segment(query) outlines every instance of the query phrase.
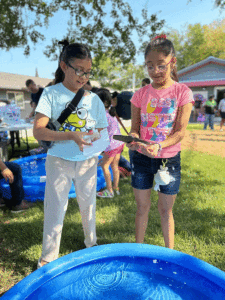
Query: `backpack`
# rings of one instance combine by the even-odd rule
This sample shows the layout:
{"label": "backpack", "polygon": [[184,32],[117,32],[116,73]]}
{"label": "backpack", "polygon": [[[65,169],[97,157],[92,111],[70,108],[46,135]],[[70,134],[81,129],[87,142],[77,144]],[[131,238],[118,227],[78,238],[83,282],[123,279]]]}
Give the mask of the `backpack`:
{"label": "backpack", "polygon": [[133,95],[133,92],[128,91],[124,91],[117,95],[117,102],[116,111],[119,117],[125,120],[130,120],[131,118],[131,103],[130,101]]}

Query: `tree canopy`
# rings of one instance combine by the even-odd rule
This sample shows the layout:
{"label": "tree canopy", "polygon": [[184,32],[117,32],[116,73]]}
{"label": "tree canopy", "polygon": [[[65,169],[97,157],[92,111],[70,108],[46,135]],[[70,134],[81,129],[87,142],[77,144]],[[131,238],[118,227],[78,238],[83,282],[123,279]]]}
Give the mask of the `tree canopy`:
{"label": "tree canopy", "polygon": [[164,21],[158,19],[156,14],[149,16],[146,9],[142,9],[142,18],[134,18],[132,9],[128,3],[122,0],[2,0],[0,3],[0,31],[1,35],[0,48],[8,50],[11,48],[25,46],[25,54],[29,54],[31,45],[36,43],[41,40],[45,40],[41,32],[40,27],[47,26],[49,20],[58,10],[70,12],[70,18],[67,31],[62,37],[57,34],[57,38],[53,37],[52,42],[45,51],[45,55],[51,59],[57,59],[59,53],[58,40],[68,38],[70,42],[78,42],[87,43],[94,54],[96,63],[102,58],[103,54],[110,51],[113,57],[119,57],[123,63],[128,63],[134,58],[137,51],[133,38],[133,34],[136,34],[138,41],[142,42],[144,38],[148,40],[164,25]]}
{"label": "tree canopy", "polygon": [[102,61],[101,59],[97,65],[94,57],[93,64],[93,70],[95,75],[95,79],[100,83],[101,87],[105,87],[110,88],[114,90],[120,91],[126,89],[132,89],[133,85],[133,74],[135,74],[135,87],[141,87],[141,83],[142,79],[146,77],[146,74],[143,65],[135,65],[132,63],[130,63],[123,65],[122,61],[118,58],[112,58],[110,53],[104,53]]}
{"label": "tree canopy", "polygon": [[[69,9],[71,16],[67,32],[65,34],[61,39],[67,38],[70,43],[75,41],[88,44],[90,49],[94,55],[96,65],[103,59],[105,53],[110,53],[112,59],[119,58],[123,64],[128,63],[133,60],[137,52],[136,45],[133,34],[136,34],[138,40],[141,44],[144,38],[145,39],[149,40],[156,32],[162,28],[164,24],[164,20],[159,21],[156,14],[149,16],[146,9],[142,9],[142,18],[134,18],[132,10],[129,4],[122,0],[84,0],[71,1],[65,0],[57,1],[57,9]],[[51,59],[56,60],[59,52],[57,46],[59,39],[53,39],[52,44],[48,46],[44,54]]]}
{"label": "tree canopy", "polygon": [[[47,26],[48,20],[53,14],[54,9],[48,6],[46,2],[39,0],[1,0],[0,5],[0,33],[1,37],[0,42],[0,48],[3,49],[8,50],[12,48],[23,46],[25,47],[24,53],[29,55],[30,49],[30,44],[36,44],[39,40],[44,40],[44,36],[38,31],[37,27]],[[28,13],[32,15],[34,19],[33,22],[28,17]]]}
{"label": "tree canopy", "polygon": [[200,61],[205,59],[210,56],[213,56],[217,58],[225,59],[225,51],[224,47],[225,35],[225,19],[221,21],[216,21],[208,25],[202,25],[198,23],[193,25],[188,25],[183,34],[179,32],[174,30],[169,34],[169,38],[173,41],[176,52],[178,70],[183,68],[194,64]]}

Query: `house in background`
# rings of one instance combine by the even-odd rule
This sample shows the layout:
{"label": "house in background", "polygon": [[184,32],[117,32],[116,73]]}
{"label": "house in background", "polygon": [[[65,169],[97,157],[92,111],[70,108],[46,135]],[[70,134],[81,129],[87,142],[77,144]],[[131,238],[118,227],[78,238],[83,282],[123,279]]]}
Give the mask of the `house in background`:
{"label": "house in background", "polygon": [[191,66],[185,68],[179,71],[178,72],[179,82],[187,85],[193,92],[194,96],[198,94],[202,95],[203,101],[208,100],[209,96],[214,95],[218,105],[223,96],[225,92],[225,60],[216,58],[212,56],[209,57]]}
{"label": "house in background", "polygon": [[[31,94],[27,89],[25,83],[28,79],[32,79],[37,85],[44,88],[45,87],[54,79],[42,78],[38,77],[15,74],[3,72],[0,72],[0,102],[3,102],[9,104],[13,99],[15,102],[15,104],[21,108],[21,118],[23,119],[30,114],[31,110],[32,110],[30,104],[31,98]],[[93,86],[100,87],[99,83],[96,81],[90,81],[92,85]],[[37,70],[36,71],[36,75],[38,75]]]}
{"label": "house in background", "polygon": [[39,86],[44,87],[53,80],[51,79],[37,77],[15,74],[10,73],[0,72],[0,101],[9,104],[13,99],[15,102],[15,104],[21,108],[21,118],[24,119],[31,111],[32,110],[30,104],[31,98],[31,94],[27,89],[25,84],[26,80],[31,79]]}

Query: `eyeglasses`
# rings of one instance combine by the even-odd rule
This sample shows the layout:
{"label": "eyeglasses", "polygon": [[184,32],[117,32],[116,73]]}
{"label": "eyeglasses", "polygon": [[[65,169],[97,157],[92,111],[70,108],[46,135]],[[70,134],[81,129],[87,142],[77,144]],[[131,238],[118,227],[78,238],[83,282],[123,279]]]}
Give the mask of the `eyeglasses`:
{"label": "eyeglasses", "polygon": [[149,72],[152,72],[157,67],[158,70],[159,72],[163,72],[166,71],[167,67],[171,62],[173,59],[173,57],[167,64],[163,65],[156,66],[156,67],[150,66],[149,67],[146,63],[145,65]]}
{"label": "eyeglasses", "polygon": [[74,67],[71,65],[69,64],[71,63],[67,63],[67,67],[68,66],[74,70],[76,75],[80,77],[86,76],[84,77],[88,78],[93,77],[93,73],[91,72],[85,72],[79,69]]}

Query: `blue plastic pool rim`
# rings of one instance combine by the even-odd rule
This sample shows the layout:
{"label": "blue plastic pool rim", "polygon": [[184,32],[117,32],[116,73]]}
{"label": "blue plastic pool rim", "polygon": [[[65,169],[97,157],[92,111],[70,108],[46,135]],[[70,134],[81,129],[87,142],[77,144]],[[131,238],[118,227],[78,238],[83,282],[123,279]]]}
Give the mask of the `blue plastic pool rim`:
{"label": "blue plastic pool rim", "polygon": [[12,162],[15,162],[19,164],[21,164],[25,163],[29,161],[30,162],[31,160],[35,160],[45,158],[47,157],[47,153],[43,153],[45,154],[38,154],[25,157],[17,159],[14,161]]}
{"label": "blue plastic pool rim", "polygon": [[195,257],[178,251],[158,246],[132,243],[119,243],[117,244],[109,244],[81,250],[68,254],[46,265],[27,276],[2,296],[2,300],[10,299],[11,300],[24,300],[45,283],[55,277],[75,267],[95,261],[106,259],[111,259],[121,257],[130,257],[145,258],[168,262],[185,268],[194,272],[199,275],[200,275],[209,280],[221,288],[225,290],[225,272]]}
{"label": "blue plastic pool rim", "polygon": [[[23,165],[29,164],[36,161],[41,161],[46,160],[47,156],[47,152],[43,154],[38,154],[25,157],[15,160],[12,162],[19,164],[22,169],[23,185],[25,194],[24,199],[30,202],[44,201],[45,187],[46,186],[41,183],[46,182],[46,172],[43,173],[43,175],[37,174],[23,174]],[[101,167],[97,165],[97,181],[96,190],[99,191],[105,188],[106,184],[103,171]],[[9,184],[4,178],[0,180],[0,189],[3,195],[7,199],[11,199],[11,193]],[[76,198],[76,194],[74,185],[72,182],[71,188],[69,192],[68,198]],[[109,167],[110,172],[113,179],[113,173],[111,167]],[[98,159],[100,159],[103,157],[99,154]],[[32,188],[35,183],[35,189]],[[33,180],[36,180],[34,184]],[[101,170],[99,174],[99,169]]]}

